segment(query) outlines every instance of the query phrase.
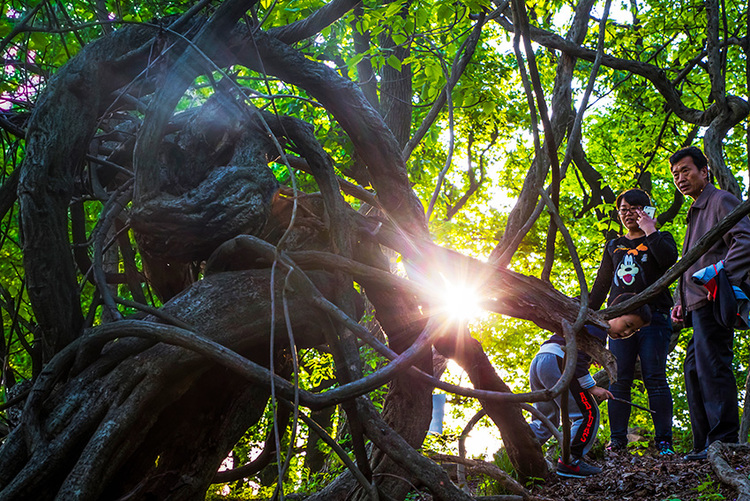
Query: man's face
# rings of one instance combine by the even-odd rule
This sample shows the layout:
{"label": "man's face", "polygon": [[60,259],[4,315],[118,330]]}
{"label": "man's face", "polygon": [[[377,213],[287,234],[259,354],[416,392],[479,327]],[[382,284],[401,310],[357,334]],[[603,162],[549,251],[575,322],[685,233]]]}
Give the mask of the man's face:
{"label": "man's face", "polygon": [[707,167],[700,169],[696,166],[692,157],[687,156],[677,162],[671,166],[671,170],[675,184],[683,195],[696,199],[704,189],[708,182],[708,176]]}

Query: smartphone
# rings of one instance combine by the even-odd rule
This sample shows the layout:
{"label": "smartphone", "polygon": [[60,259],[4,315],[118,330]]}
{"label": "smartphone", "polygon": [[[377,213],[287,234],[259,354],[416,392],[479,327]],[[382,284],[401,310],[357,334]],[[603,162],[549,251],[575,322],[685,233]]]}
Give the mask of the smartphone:
{"label": "smartphone", "polygon": [[653,219],[655,215],[655,212],[656,208],[651,206],[644,206],[643,208],[643,212],[651,218]]}

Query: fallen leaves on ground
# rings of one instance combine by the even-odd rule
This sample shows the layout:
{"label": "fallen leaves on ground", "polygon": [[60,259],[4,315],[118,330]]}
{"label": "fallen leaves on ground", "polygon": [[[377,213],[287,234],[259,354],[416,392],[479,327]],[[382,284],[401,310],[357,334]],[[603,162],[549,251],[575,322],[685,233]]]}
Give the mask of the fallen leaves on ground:
{"label": "fallen leaves on ground", "polygon": [[[626,501],[694,501],[737,500],[737,493],[730,487],[722,485],[714,473],[708,461],[683,461],[683,455],[661,456],[651,449],[641,450],[616,451],[604,451],[604,457],[587,461],[602,468],[602,473],[583,479],[573,479],[563,478],[552,475],[546,483],[534,489],[533,493],[539,497],[565,501],[609,500]],[[745,475],[750,474],[749,458],[738,455],[726,458],[737,471]]]}

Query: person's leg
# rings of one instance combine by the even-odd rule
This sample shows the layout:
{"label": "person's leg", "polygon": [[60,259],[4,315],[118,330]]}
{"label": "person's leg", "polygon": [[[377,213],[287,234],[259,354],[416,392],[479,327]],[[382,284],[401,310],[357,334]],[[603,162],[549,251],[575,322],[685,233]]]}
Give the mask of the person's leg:
{"label": "person's leg", "polygon": [[570,385],[568,393],[568,401],[569,417],[571,421],[571,455],[575,458],[582,458],[592,447],[595,441],[599,426],[599,411],[596,399],[586,390],[582,388],[577,380],[574,378]]}
{"label": "person's leg", "polygon": [[[550,388],[559,380],[561,373],[558,363],[559,357],[553,354],[547,353],[541,353],[536,355],[532,361],[529,372],[530,374],[530,386],[532,391],[542,390]],[[549,401],[534,402],[534,406],[557,426],[559,425],[560,413],[558,402],[553,400]],[[530,426],[538,441],[543,444],[552,436],[552,432],[539,420],[533,418]]]}
{"label": "person's leg", "polygon": [[[615,397],[630,401],[631,397],[631,390],[634,374],[635,363],[638,352],[638,332],[633,336],[626,339],[609,339],[609,348],[617,361],[617,381],[608,388]],[[608,412],[610,423],[612,443],[617,442],[627,445],[627,430],[631,409],[629,405],[611,400],[608,403]]]}
{"label": "person's leg", "polygon": [[652,416],[655,432],[655,443],[666,442],[672,443],[672,424],[673,402],[671,393],[666,376],[666,365],[668,350],[672,332],[670,319],[664,314],[654,313],[650,326],[642,328],[637,334],[639,343],[639,352],[643,380],[648,393],[649,405],[654,412]]}
{"label": "person's leg", "polygon": [[706,446],[718,440],[727,443],[734,443],[738,442],[739,419],[736,382],[732,368],[733,350],[733,329],[728,329],[718,324],[713,314],[713,303],[692,312],[694,335],[696,368],[703,397],[704,411],[707,417]]}
{"label": "person's leg", "polygon": [[690,420],[693,437],[693,449],[696,451],[701,451],[707,446],[706,441],[709,427],[707,415],[706,415],[700,382],[698,374],[695,353],[695,331],[693,336],[688,343],[684,365],[684,374]]}

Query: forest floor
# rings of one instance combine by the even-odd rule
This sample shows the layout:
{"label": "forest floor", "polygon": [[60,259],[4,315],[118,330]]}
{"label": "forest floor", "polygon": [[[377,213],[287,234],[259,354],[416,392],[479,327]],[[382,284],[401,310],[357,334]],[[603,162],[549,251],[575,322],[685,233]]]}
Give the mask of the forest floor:
{"label": "forest floor", "polygon": [[[586,461],[603,468],[603,473],[584,479],[568,479],[554,475],[543,485],[533,489],[533,494],[543,499],[574,501],[596,500],[661,501],[695,501],[735,500],[738,496],[736,490],[720,483],[708,460],[696,461],[685,461],[680,453],[670,456],[661,456],[653,449],[648,449],[632,449],[616,452],[603,450],[603,457]],[[725,457],[729,464],[746,478],[750,473],[750,463],[744,454],[736,457]]]}

